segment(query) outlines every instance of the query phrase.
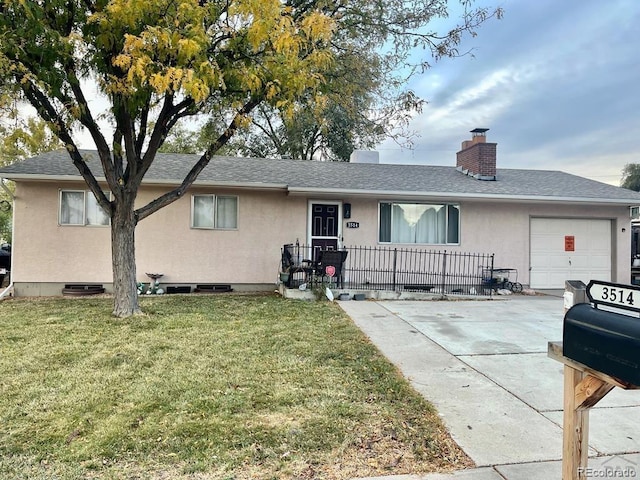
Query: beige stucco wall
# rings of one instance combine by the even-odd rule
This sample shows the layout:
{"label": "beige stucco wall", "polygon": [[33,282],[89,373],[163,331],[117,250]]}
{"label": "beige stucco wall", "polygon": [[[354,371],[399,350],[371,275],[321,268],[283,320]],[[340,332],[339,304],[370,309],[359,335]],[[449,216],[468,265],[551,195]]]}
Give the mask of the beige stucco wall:
{"label": "beige stucco wall", "polygon": [[[571,205],[485,202],[462,201],[460,205],[461,219],[460,245],[441,245],[421,246],[401,245],[406,248],[426,248],[440,250],[495,254],[495,266],[518,269],[518,280],[525,284],[529,284],[530,234],[530,218],[535,217],[566,218],[588,218],[607,219],[612,221],[613,242],[612,249],[612,280],[627,284],[630,280],[630,264],[631,236],[629,212],[628,207],[600,207]],[[352,216],[350,221],[359,222],[359,229],[343,229],[344,245],[371,245],[373,240],[377,245],[378,219],[378,200],[352,198],[344,200],[352,204]]]}
{"label": "beige stucco wall", "polygon": [[[289,196],[281,191],[226,190],[213,188],[193,188],[185,197],[144,220],[138,225],[136,250],[138,281],[149,281],[144,272],[164,272],[163,284],[190,283],[272,284],[276,281],[282,244],[307,241],[307,209],[310,198],[302,196]],[[14,264],[12,280],[18,284],[45,283],[112,283],[109,227],[58,226],[59,185],[52,183],[34,183],[18,182],[16,192],[13,243]],[[625,283],[630,280],[630,223],[627,207],[594,207],[461,201],[461,245],[415,246],[421,248],[496,254],[494,265],[519,269],[519,282],[529,284],[529,225],[531,217],[611,218],[614,236],[612,280]],[[191,197],[192,193],[229,194],[238,195],[238,230],[199,230],[190,228]],[[347,221],[359,222],[359,229],[343,228],[343,245],[378,245],[378,199],[331,198],[352,204],[352,217]],[[142,191],[137,202],[141,205],[164,191],[158,187]],[[64,187],[84,189],[83,183]]]}
{"label": "beige stucco wall", "polygon": [[[288,197],[282,192],[258,192],[201,188],[192,190],[185,197],[140,222],[136,231],[136,252],[138,281],[149,281],[145,273],[164,273],[163,283],[275,283],[280,259],[280,249],[284,243],[293,242],[298,238],[303,241],[306,234],[306,199]],[[40,282],[85,283],[108,283],[112,282],[109,227],[58,226],[58,206],[59,188],[56,184],[19,182],[16,189],[13,281],[17,283]],[[238,194],[238,230],[203,230],[190,228],[191,193]],[[155,188],[142,191],[137,202],[140,206],[164,191]],[[65,186],[65,189],[83,188],[82,184]]]}
{"label": "beige stucco wall", "polygon": [[[12,278],[13,282],[111,282],[110,232],[108,227],[58,226],[59,190],[55,184],[37,184],[18,182],[16,186],[14,208],[14,224],[12,253],[13,257]],[[84,189],[81,184],[69,185],[69,189]]]}
{"label": "beige stucco wall", "polygon": [[[164,273],[163,281],[169,283],[275,283],[280,263],[280,249],[284,243],[293,243],[298,238],[303,241],[306,230],[306,200],[298,198],[292,198],[281,192],[258,192],[246,190],[240,191],[205,188],[197,188],[192,190],[182,199],[140,222],[136,234],[138,275],[142,281],[147,279],[143,272],[158,271]],[[190,228],[191,198],[192,193],[238,195],[238,228],[234,230],[203,230]],[[148,201],[162,192],[155,189],[143,193],[139,199],[140,203]]]}
{"label": "beige stucco wall", "polygon": [[[521,282],[529,284],[530,248],[530,218],[537,218],[603,219],[612,221],[612,280],[623,283],[630,283],[630,263],[631,239],[629,211],[627,207],[595,207],[568,205],[531,205],[523,204],[501,205],[496,204],[480,205],[463,205],[465,228],[462,234],[465,247],[472,247],[476,233],[480,241],[490,246],[490,251],[496,253],[495,265],[508,267],[513,266],[519,269]],[[489,221],[484,220],[488,215]]]}

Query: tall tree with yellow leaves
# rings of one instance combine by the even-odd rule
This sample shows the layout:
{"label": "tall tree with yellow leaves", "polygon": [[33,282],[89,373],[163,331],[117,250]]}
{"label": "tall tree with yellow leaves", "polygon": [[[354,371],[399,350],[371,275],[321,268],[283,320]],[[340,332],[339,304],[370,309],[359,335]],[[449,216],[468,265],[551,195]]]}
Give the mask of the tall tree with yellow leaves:
{"label": "tall tree with yellow leaves", "polygon": [[[437,45],[420,30],[432,17],[424,14],[426,7],[434,15],[446,13],[446,0],[339,1],[319,0],[5,0],[0,3],[0,91],[18,92],[31,104],[64,144],[72,161],[111,220],[112,261],[114,292],[114,316],[123,317],[141,312],[137,299],[134,243],[136,223],[181,197],[214,155],[239,130],[251,122],[251,112],[262,103],[285,112],[294,110],[298,98],[318,98],[312,103],[322,105],[321,95],[336,52],[331,42],[339,36],[341,45],[384,45],[389,38],[396,52],[427,44],[446,53],[461,32],[454,30]],[[180,120],[203,113],[214,115],[222,126],[179,186],[138,208],[134,206],[141,183],[170,131]],[[110,193],[105,193],[82,157],[73,130],[79,123],[93,139]],[[108,101],[108,116],[115,130],[108,136],[100,128],[87,88],[98,89]],[[405,35],[395,35],[396,26],[385,21],[382,13],[403,10]],[[365,23],[378,22],[375,36]]]}
{"label": "tall tree with yellow leaves", "polygon": [[[276,0],[235,0],[213,1],[183,0],[67,0],[35,1],[8,0],[0,4],[0,76],[4,87],[16,86],[64,144],[73,162],[102,207],[111,216],[112,263],[115,299],[114,314],[121,317],[139,313],[136,285],[134,238],[136,224],[161,208],[180,198],[217,151],[248,119],[252,110],[263,101],[285,108],[299,93],[322,83],[324,71],[332,60],[326,46],[335,28],[335,22],[330,13],[309,7],[309,1],[299,7]],[[228,121],[226,126],[193,166],[180,186],[139,208],[134,205],[140,185],[169,131],[181,119],[208,108],[223,112]],[[87,166],[73,136],[72,126],[79,122],[90,134],[95,144],[112,199],[101,188],[94,174]],[[85,90],[85,80],[96,82],[111,104],[109,112],[115,128],[112,140],[107,138],[99,126]]]}

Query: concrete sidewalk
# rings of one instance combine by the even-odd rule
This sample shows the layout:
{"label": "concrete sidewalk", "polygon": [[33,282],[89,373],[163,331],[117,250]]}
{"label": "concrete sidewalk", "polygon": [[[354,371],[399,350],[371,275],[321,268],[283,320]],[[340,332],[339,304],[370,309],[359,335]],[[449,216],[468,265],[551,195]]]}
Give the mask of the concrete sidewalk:
{"label": "concrete sidewalk", "polygon": [[[556,297],[519,297],[489,301],[353,301],[339,302],[343,309],[390,361],[397,365],[418,391],[436,406],[453,438],[473,460],[478,468],[447,475],[407,476],[383,477],[387,479],[406,480],[476,479],[481,480],[545,480],[561,478],[563,369],[561,364],[546,357],[547,342],[561,340],[563,300]],[[640,391],[623,391],[616,389],[590,412],[590,468],[618,467],[630,469],[640,478]]]}

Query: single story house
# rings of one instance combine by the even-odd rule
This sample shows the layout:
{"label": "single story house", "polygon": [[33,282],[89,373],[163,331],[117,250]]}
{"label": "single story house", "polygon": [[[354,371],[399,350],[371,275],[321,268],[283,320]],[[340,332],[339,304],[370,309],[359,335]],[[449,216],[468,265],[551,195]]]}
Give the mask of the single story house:
{"label": "single story house", "polygon": [[[564,288],[565,279],[593,279],[629,283],[631,272],[631,208],[640,205],[640,193],[557,171],[496,168],[496,143],[487,142],[486,129],[474,129],[472,140],[464,141],[455,165],[441,166],[381,164],[365,155],[363,163],[356,154],[351,163],[215,157],[183,198],[140,222],[135,233],[138,281],[149,281],[144,272],[161,272],[163,284],[186,285],[225,283],[237,290],[273,289],[278,276],[282,245],[292,243],[338,247],[362,245],[495,253],[495,265],[517,269],[520,282],[538,290]],[[109,291],[112,283],[109,222],[63,150],[40,155],[0,169],[0,177],[15,181],[12,281],[16,295],[58,295],[66,283],[99,283]],[[137,203],[141,205],[179,184],[198,156],[159,153],[142,186]],[[97,153],[85,150],[86,163],[100,173]]]}

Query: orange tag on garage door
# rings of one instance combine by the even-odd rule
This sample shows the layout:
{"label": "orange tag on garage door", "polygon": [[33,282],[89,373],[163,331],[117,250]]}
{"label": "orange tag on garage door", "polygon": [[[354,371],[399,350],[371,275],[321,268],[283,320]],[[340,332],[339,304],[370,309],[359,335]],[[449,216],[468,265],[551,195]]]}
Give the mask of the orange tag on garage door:
{"label": "orange tag on garage door", "polygon": [[575,251],[575,236],[565,236],[565,251],[567,252],[571,252]]}

